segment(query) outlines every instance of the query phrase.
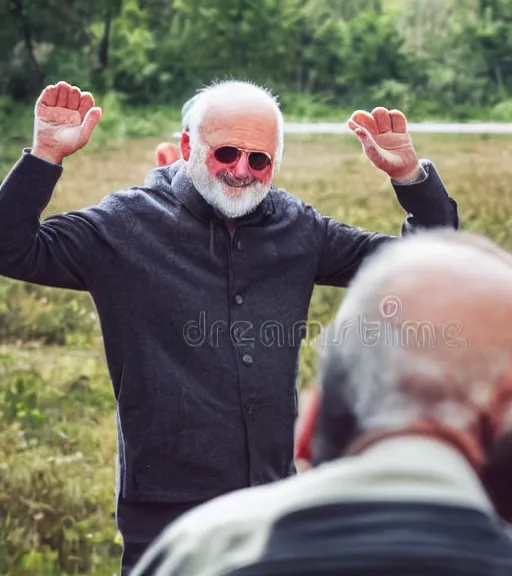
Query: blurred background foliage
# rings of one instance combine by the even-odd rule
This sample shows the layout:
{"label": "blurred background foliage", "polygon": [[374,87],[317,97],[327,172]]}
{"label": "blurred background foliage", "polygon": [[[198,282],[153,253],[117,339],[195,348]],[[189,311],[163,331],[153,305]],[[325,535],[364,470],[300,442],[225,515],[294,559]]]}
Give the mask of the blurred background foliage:
{"label": "blurred background foliage", "polygon": [[299,117],[343,119],[343,114],[356,106],[366,108],[388,101],[411,117],[512,119],[512,3],[508,0],[66,0],[4,0],[0,5],[0,94],[5,108],[11,99],[32,102],[45,85],[62,79],[98,94],[114,93],[121,105],[180,106],[200,85],[230,75],[263,83],[280,93],[285,113]]}

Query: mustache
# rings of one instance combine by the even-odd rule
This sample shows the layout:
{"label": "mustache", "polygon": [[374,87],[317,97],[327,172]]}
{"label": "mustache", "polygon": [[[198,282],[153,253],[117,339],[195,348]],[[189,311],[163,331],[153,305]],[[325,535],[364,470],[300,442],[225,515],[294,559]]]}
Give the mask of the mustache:
{"label": "mustache", "polygon": [[222,171],[217,174],[218,179],[227,185],[233,187],[246,187],[254,183],[257,180],[253,177],[239,178],[234,177],[229,171]]}

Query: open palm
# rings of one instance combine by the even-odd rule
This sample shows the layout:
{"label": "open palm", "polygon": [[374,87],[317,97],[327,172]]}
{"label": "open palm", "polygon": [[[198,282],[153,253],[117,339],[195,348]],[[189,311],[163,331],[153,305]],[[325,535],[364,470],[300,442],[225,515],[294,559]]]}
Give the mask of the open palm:
{"label": "open palm", "polygon": [[93,96],[88,92],[81,92],[79,88],[70,85],[65,82],[60,82],[55,85],[51,85],[45,88],[36,103],[33,152],[53,161],[58,162],[84,146],[89,140],[93,130],[101,118],[102,112],[100,108],[95,108]]}
{"label": "open palm", "polygon": [[384,171],[392,178],[398,181],[406,181],[412,179],[418,171],[420,165],[409,134],[407,130],[407,121],[405,115],[397,110],[388,111],[385,107],[377,107],[370,113],[361,110],[354,112],[348,122],[348,126],[359,139],[367,156],[376,167]]}

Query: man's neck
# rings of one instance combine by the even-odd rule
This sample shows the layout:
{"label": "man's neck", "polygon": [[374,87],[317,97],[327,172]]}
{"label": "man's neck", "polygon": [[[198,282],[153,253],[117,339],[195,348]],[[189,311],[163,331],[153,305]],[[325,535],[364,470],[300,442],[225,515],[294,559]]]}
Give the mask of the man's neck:
{"label": "man's neck", "polygon": [[310,471],[297,475],[297,481],[309,487],[301,492],[311,492],[311,500],[322,497],[323,502],[330,495],[330,499],[349,502],[371,501],[390,502],[410,502],[465,506],[478,509],[486,514],[495,515],[495,510],[482,484],[480,477],[461,452],[445,442],[431,436],[404,433],[400,435],[380,437],[379,441],[369,444],[360,452],[328,462]]}
{"label": "man's neck", "polygon": [[464,433],[448,427],[444,427],[436,423],[426,422],[417,422],[406,428],[393,430],[394,429],[377,429],[363,433],[355,439],[349,447],[347,453],[349,455],[355,455],[360,454],[377,444],[393,438],[404,437],[420,437],[429,438],[445,444],[456,450],[464,457],[477,473],[479,473],[484,460],[484,454],[481,446],[475,437],[468,433]]}
{"label": "man's neck", "polygon": [[229,231],[232,233],[234,232],[236,226],[234,220],[224,218],[224,222]]}

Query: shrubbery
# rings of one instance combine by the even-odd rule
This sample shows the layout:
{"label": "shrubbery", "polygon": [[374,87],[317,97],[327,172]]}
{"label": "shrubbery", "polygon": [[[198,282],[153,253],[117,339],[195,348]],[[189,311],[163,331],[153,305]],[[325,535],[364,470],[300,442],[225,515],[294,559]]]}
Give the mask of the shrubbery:
{"label": "shrubbery", "polygon": [[19,350],[11,348],[0,356],[0,574],[21,576],[108,573],[103,571],[110,562],[110,575],[117,565],[120,549],[112,516],[114,509],[113,480],[115,443],[112,392],[97,350],[62,353],[59,349],[35,348]]}

